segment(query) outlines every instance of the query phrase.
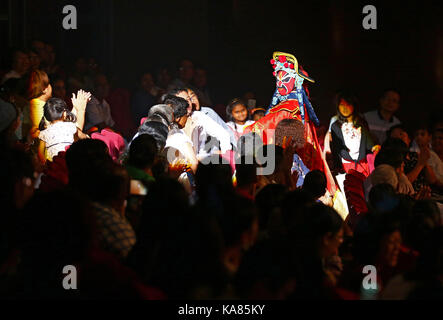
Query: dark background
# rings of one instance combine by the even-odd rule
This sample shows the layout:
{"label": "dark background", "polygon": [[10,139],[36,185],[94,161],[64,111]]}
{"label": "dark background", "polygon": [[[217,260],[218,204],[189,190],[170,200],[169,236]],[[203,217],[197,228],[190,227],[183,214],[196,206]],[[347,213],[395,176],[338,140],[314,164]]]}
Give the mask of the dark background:
{"label": "dark background", "polygon": [[[347,87],[355,91],[361,102],[361,112],[376,108],[380,92],[387,87],[397,87],[401,94],[401,109],[398,117],[406,123],[426,116],[432,110],[443,109],[443,54],[442,1],[304,1],[214,0],[179,1],[175,0],[135,1],[100,0],[81,1],[31,0],[0,0],[0,32],[2,47],[2,67],[7,68],[7,49],[26,46],[34,38],[55,44],[58,62],[68,67],[77,56],[94,56],[108,73],[118,77],[120,85],[132,88],[137,74],[144,69],[166,64],[174,68],[180,58],[187,57],[208,69],[210,91],[216,103],[223,103],[250,90],[256,93],[259,105],[268,105],[276,85],[269,62],[273,51],[285,51],[293,54],[316,81],[310,88],[313,104],[324,124],[334,112],[331,99],[337,89]],[[76,5],[78,16],[78,30],[64,30],[62,9],[65,4]],[[363,15],[362,10],[366,4],[376,5],[378,30],[364,30],[362,26]]]}

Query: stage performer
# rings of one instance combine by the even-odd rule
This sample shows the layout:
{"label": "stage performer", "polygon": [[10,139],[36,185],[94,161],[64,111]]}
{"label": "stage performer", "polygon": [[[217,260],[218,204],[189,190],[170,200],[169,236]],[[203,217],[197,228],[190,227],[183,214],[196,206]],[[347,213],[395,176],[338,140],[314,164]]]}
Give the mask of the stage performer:
{"label": "stage performer", "polygon": [[295,119],[304,123],[306,143],[303,150],[297,150],[304,164],[311,170],[317,169],[323,171],[327,178],[327,187],[330,194],[335,196],[336,192],[336,185],[323,155],[317,139],[315,126],[319,126],[319,121],[311,104],[305,80],[314,84],[314,81],[300,65],[294,55],[281,52],[274,52],[271,61],[276,79],[276,89],[266,115],[262,118],[244,129],[244,133],[255,132],[259,134],[263,140],[263,144],[275,144],[274,133],[278,123],[284,119]]}

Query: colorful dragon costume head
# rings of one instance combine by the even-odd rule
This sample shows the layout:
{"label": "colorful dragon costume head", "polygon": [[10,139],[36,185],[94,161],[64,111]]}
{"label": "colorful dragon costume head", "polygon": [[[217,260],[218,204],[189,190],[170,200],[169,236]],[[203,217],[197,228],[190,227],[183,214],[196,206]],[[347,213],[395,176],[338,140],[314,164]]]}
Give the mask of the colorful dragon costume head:
{"label": "colorful dragon costume head", "polygon": [[[277,87],[268,110],[279,104],[281,102],[289,99],[293,99],[297,100],[300,106],[305,106],[310,120],[314,122],[315,125],[319,126],[319,121],[309,100],[309,97],[303,85],[304,80],[314,83],[315,82],[299,64],[296,58],[291,54],[280,52],[274,52],[273,57],[270,61],[274,69],[273,75],[276,77],[276,87]],[[300,107],[302,122],[305,123],[305,108]]]}

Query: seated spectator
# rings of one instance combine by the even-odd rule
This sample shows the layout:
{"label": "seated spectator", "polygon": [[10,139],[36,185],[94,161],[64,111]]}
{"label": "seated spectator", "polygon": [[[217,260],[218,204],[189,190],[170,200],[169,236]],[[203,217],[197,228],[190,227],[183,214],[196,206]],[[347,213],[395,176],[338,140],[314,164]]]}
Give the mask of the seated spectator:
{"label": "seated spectator", "polygon": [[305,178],[303,183],[302,190],[312,197],[312,200],[319,202],[319,199],[323,197],[328,189],[326,189],[327,185],[326,178],[323,172],[319,170],[313,170],[308,173]]}
{"label": "seated spectator", "polygon": [[369,129],[375,140],[374,143],[381,145],[385,141],[386,137],[386,133],[390,127],[401,123],[395,116],[395,114],[398,110],[400,105],[400,97],[399,92],[393,89],[386,89],[383,93],[380,99],[380,103],[378,109],[373,111],[368,112],[364,114],[364,117],[367,123],[368,123]]}
{"label": "seated spectator", "polygon": [[428,175],[432,180],[432,171],[435,176],[435,180],[433,184],[439,187],[443,187],[443,162],[435,152],[431,148],[432,135],[430,131],[427,126],[423,125],[421,127],[416,129],[414,136],[414,143],[417,147],[419,153],[422,152],[426,155],[429,151],[429,158],[427,162],[429,169]]}
{"label": "seated spectator", "polygon": [[115,85],[116,81],[115,78],[112,82],[113,85],[109,85],[106,76],[102,74],[98,74],[95,78],[95,83],[96,89],[101,90],[98,88],[107,88],[108,94],[105,98],[109,105],[111,113],[111,116],[115,123],[113,127],[118,132],[128,141],[133,136],[136,131],[136,126],[133,120],[130,109],[130,95],[129,91],[121,87]]}
{"label": "seated spectator", "polygon": [[125,217],[125,204],[129,189],[129,178],[127,172],[120,166],[112,162],[106,162],[103,167],[99,169],[94,173],[90,172],[91,176],[84,183],[88,185],[89,197],[91,202],[93,218],[95,222],[97,235],[102,249],[108,252],[115,254],[118,258],[123,259],[127,256],[136,241],[135,234],[133,229]]}
{"label": "seated spectator", "polygon": [[2,83],[1,81],[2,84],[8,80],[8,79],[15,78],[17,79],[22,77],[28,72],[30,65],[29,56],[22,50],[15,50],[13,53],[12,57],[12,61],[11,70],[3,76]]}
{"label": "seated spectator", "polygon": [[254,122],[259,120],[264,117],[266,113],[266,109],[264,108],[258,107],[260,108],[255,108],[251,110],[251,117]]}
{"label": "seated spectator", "polygon": [[169,69],[167,67],[163,66],[162,66],[157,69],[156,78],[156,83],[160,89],[162,91],[166,92],[172,80]]}
{"label": "seated spectator", "polygon": [[44,69],[51,78],[54,77],[54,78],[59,77],[65,78],[65,74],[61,67],[56,63],[56,53],[52,44],[46,44],[45,48],[46,52],[46,58],[43,62],[44,62]]}
{"label": "seated spectator", "polygon": [[158,93],[160,93],[156,88],[151,73],[147,72],[142,74],[139,80],[138,87],[139,87],[135,94],[133,95],[131,103],[131,110],[134,123],[139,124],[141,119],[147,116],[149,111],[152,106],[156,104],[157,98]]}
{"label": "seated spectator", "polygon": [[15,132],[18,126],[20,121],[18,112],[14,105],[0,98],[0,148],[4,150],[5,149],[12,147],[17,143],[17,138]]}
{"label": "seated spectator", "polygon": [[[430,158],[430,150],[428,146],[421,144],[421,152],[406,151],[404,163],[404,171],[416,192],[420,191],[424,188],[429,188],[429,186],[436,183],[435,173],[428,163]],[[406,146],[406,150],[408,150],[411,142],[409,136],[405,130],[401,125],[393,126],[388,132],[388,136],[391,138],[401,139]]]}
{"label": "seated spectator", "polygon": [[190,210],[186,193],[182,186],[176,181],[169,179],[160,179],[153,185],[144,202],[140,226],[137,232],[137,242],[127,260],[129,265],[138,273],[145,283],[160,289],[164,292],[169,299],[213,299],[220,297],[226,286],[226,277],[221,261],[222,239],[214,218],[205,212],[200,213]]}
{"label": "seated spectator", "polygon": [[109,90],[110,88],[106,77],[102,75],[97,77],[96,79],[95,91],[94,89],[93,95],[86,108],[85,132],[90,132],[90,130],[96,131],[96,130],[100,131],[105,128],[113,128],[115,124],[111,114],[111,109],[109,104],[106,100],[106,98],[109,94]]}
{"label": "seated spectator", "polygon": [[65,82],[62,78],[57,78],[53,80],[52,91],[52,96],[56,98],[58,98],[64,100],[70,109],[72,109],[72,103],[68,96],[67,97],[67,92]]}
{"label": "seated spectator", "polygon": [[438,155],[441,161],[443,161],[443,128],[436,128],[433,134],[432,143],[432,148],[434,152]]}
{"label": "seated spectator", "polygon": [[29,144],[31,143],[29,133],[31,127],[30,112],[30,102],[27,100],[25,90],[26,92],[26,79],[22,78],[18,79],[14,78],[11,78],[1,85],[0,90],[0,97],[4,100],[15,105],[19,114],[18,119],[19,117],[20,122],[15,132],[17,139],[24,143]]}
{"label": "seated spectator", "polygon": [[415,191],[412,185],[404,173],[403,169],[405,156],[407,152],[407,146],[401,139],[389,138],[382,146],[379,153],[377,155],[374,162],[375,168],[373,172],[368,177],[364,182],[366,199],[367,198],[372,187],[378,184],[385,183],[391,184],[394,189],[398,193],[410,195],[414,195]]}
{"label": "seated spectator", "polygon": [[194,66],[193,62],[188,59],[182,59],[179,63],[176,78],[169,84],[168,89],[167,91],[171,91],[177,88],[191,87],[191,82],[194,76]]}
{"label": "seated spectator", "polygon": [[67,78],[68,90],[70,92],[75,92],[81,89],[89,91],[92,91],[94,87],[94,80],[88,73],[88,65],[86,59],[82,57],[80,57],[75,60],[74,69],[69,78]]}
{"label": "seated spectator", "polygon": [[31,49],[31,50],[28,51],[29,63],[30,63],[29,68],[31,71],[40,69],[41,61],[40,57],[36,51]]}
{"label": "seated spectator", "polygon": [[138,180],[142,181],[145,185],[147,187],[156,180],[153,177],[152,171],[152,167],[156,158],[158,150],[156,141],[153,137],[148,134],[142,134],[132,141],[129,151],[129,155],[126,164],[126,169],[131,179]]}
{"label": "seated spectator", "polygon": [[296,286],[292,298],[337,298],[336,287],[342,272],[342,262],[338,255],[338,251],[343,241],[344,233],[344,224],[342,218],[335,210],[330,207],[318,203],[313,205],[303,213],[303,224],[296,225],[291,235],[291,239],[295,245],[297,263]]}
{"label": "seated spectator", "polygon": [[209,93],[207,86],[207,74],[206,69],[202,68],[201,66],[197,66],[194,73],[193,80],[193,85],[195,89],[196,94],[202,105],[208,107],[208,106],[212,106],[212,102]]}

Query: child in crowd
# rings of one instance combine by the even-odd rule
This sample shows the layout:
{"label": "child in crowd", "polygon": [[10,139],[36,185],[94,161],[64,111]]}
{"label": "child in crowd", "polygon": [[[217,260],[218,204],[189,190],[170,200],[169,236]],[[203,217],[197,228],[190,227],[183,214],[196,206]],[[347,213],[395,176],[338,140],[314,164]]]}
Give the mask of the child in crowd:
{"label": "child in crowd", "polygon": [[263,108],[259,107],[251,110],[251,114],[252,118],[253,121],[257,121],[264,117],[266,113],[266,110]]}
{"label": "child in crowd", "polygon": [[435,175],[436,181],[434,183],[440,187],[443,186],[443,163],[437,154],[431,149],[432,133],[426,125],[422,125],[417,128],[414,134],[414,140],[412,144],[417,147],[415,151],[419,153],[422,151],[427,154],[430,154],[428,159],[427,164],[432,170]]}
{"label": "child in crowd", "polygon": [[57,155],[60,151],[65,151],[67,146],[70,146],[74,141],[76,137],[80,139],[88,138],[88,136],[79,129],[83,127],[85,107],[87,102],[91,94],[80,91],[77,99],[73,99],[76,107],[74,112],[79,114],[77,115],[70,111],[69,110],[66,103],[62,99],[56,98],[50,98],[44,106],[44,115],[41,120],[39,127],[39,138],[43,143],[40,149],[40,151],[44,150],[44,155],[46,160],[52,161],[52,158]]}
{"label": "child in crowd", "polygon": [[227,124],[231,130],[233,130],[237,140],[243,133],[245,127],[254,123],[254,121],[248,120],[248,110],[244,102],[240,98],[236,98],[231,100],[226,109],[226,113],[229,121]]}

